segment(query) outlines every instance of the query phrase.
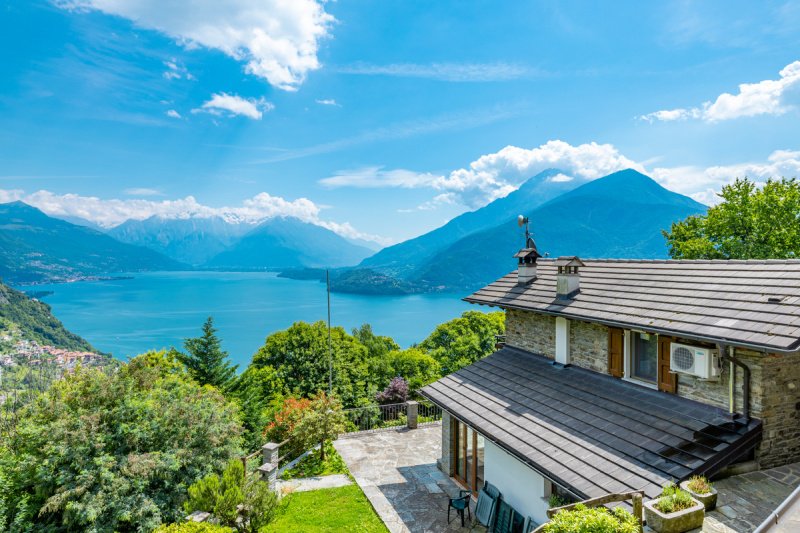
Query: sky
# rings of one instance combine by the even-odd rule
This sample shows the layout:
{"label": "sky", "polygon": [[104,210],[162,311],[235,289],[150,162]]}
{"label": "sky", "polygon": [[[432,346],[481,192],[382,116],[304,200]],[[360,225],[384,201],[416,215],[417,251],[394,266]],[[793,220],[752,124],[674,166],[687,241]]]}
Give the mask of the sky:
{"label": "sky", "polygon": [[721,186],[743,175],[756,180],[800,174],[800,2],[560,2],[300,0],[0,0],[0,201],[24,200],[53,215],[79,217],[109,228],[130,218],[222,215],[232,220],[255,222],[271,216],[294,216],[329,228],[342,235],[387,245],[421,234],[508,193],[542,169],[561,168],[561,179],[595,179],[624,168],[639,169],[670,189],[712,205]]}

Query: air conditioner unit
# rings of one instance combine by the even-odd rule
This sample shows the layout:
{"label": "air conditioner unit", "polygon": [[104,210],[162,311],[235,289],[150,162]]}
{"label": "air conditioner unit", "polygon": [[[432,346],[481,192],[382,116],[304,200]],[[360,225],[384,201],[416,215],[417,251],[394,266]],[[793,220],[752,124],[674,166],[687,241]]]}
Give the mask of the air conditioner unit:
{"label": "air conditioner unit", "polygon": [[670,370],[674,372],[682,373],[696,376],[702,379],[711,380],[719,379],[719,361],[718,350],[674,343],[672,343],[670,350]]}

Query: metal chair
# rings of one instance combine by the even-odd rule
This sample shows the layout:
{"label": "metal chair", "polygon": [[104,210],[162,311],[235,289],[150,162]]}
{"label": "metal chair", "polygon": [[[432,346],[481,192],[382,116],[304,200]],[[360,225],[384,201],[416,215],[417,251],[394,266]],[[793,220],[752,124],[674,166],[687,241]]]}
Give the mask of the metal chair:
{"label": "metal chair", "polygon": [[492,491],[497,495],[495,496],[491,495],[484,486],[479,492],[478,498],[475,506],[476,510],[475,519],[478,523],[486,527],[488,531],[492,530],[497,504],[499,497],[499,491]]}
{"label": "metal chair", "polygon": [[448,512],[448,525],[451,521],[450,517],[451,509],[455,509],[457,513],[461,518],[462,529],[465,525],[465,509],[471,521],[472,519],[469,503],[470,503],[471,491],[467,490],[459,490],[459,497],[449,499]]}

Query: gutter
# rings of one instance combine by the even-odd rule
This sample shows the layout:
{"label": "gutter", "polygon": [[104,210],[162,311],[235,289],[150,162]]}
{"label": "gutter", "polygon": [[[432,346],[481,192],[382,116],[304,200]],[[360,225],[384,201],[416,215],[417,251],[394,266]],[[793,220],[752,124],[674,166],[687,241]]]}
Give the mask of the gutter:
{"label": "gutter", "polygon": [[735,369],[736,366],[741,367],[744,373],[743,382],[743,404],[742,408],[746,423],[750,423],[750,368],[744,363],[734,356],[734,347],[719,343],[717,344],[721,360],[730,362],[729,385],[729,393],[730,413],[734,415],[735,409],[735,395],[734,391],[736,374]]}
{"label": "gutter", "polygon": [[782,354],[795,354],[800,348],[800,339],[787,348],[780,348],[754,344],[716,337],[710,337],[654,327],[646,325],[597,319],[566,313],[525,307],[517,305],[502,304],[498,303],[494,304],[475,300],[468,297],[461,300],[468,303],[530,312],[553,316],[558,316],[575,320],[599,324],[617,328],[628,329],[633,328],[642,329],[669,336],[677,336],[685,339],[715,344],[724,343],[760,352],[766,352]]}
{"label": "gutter", "polygon": [[[763,533],[770,530],[774,526],[779,526],[784,523],[783,521],[784,515],[788,515],[792,507],[800,501],[800,485],[774,510],[754,531],[754,533]],[[792,525],[787,522],[786,525]]]}

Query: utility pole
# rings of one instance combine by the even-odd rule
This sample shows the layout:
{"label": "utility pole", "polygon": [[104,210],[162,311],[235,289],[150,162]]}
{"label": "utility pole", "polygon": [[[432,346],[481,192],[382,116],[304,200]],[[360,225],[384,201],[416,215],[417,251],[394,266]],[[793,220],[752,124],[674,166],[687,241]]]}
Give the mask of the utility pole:
{"label": "utility pole", "polygon": [[332,362],[332,351],[331,328],[331,314],[330,291],[330,281],[329,270],[326,269],[327,302],[327,314],[328,336],[329,374],[329,388],[328,395],[332,394],[333,367]]}

